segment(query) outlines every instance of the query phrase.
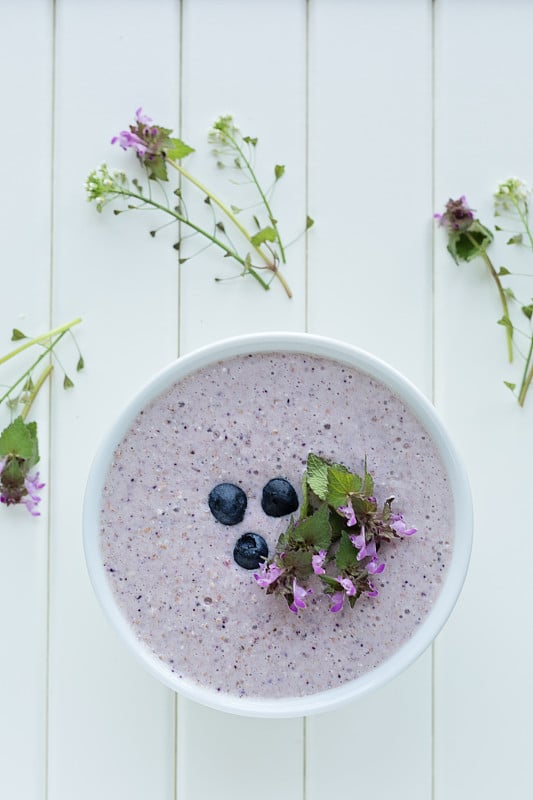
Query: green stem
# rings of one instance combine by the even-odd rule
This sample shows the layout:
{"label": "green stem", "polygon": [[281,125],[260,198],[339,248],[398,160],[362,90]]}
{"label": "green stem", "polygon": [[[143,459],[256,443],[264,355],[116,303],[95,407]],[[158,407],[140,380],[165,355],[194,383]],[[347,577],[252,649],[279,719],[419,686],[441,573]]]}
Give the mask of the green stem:
{"label": "green stem", "polygon": [[523,407],[524,405],[527,393],[533,379],[533,366],[530,367],[531,360],[533,355],[533,335],[532,335],[529,349],[525,364],[522,381],[521,383],[518,400],[520,406]]}
{"label": "green stem", "polygon": [[28,377],[35,368],[53,349],[68,331],[69,327],[62,326],[64,328],[52,342],[46,347],[38,358],[34,362],[4,394],[0,398],[0,404],[7,399],[14,389]]}
{"label": "green stem", "polygon": [[53,370],[53,365],[49,364],[43,371],[34,385],[33,389],[28,399],[24,405],[20,416],[21,416],[24,421],[36,397],[46,380]]}
{"label": "green stem", "polygon": [[265,264],[266,268],[273,272],[275,276],[281,283],[288,297],[292,298],[292,293],[285,279],[271,259],[262,249],[253,243],[251,235],[234,214],[221,200],[177,162],[167,158],[166,162],[179,172],[180,174],[194,185],[212,201],[213,201],[241,233]]}
{"label": "green stem", "polygon": [[209,240],[224,251],[226,255],[231,257],[243,266],[249,274],[256,279],[265,290],[270,290],[269,286],[257,272],[255,269],[246,264],[245,260],[223,242],[182,215],[150,198],[144,196],[139,193],[135,193],[128,189],[119,189],[117,194],[135,199],[145,204],[147,204],[163,212],[168,214],[178,221],[186,225]]}
{"label": "green stem", "polygon": [[280,250],[280,255],[282,263],[286,264],[286,259],[285,252],[277,225],[268,200],[257,178],[251,163],[243,150],[240,146],[237,140],[228,134],[226,134],[228,139],[231,143],[245,164],[249,174],[260,196],[274,230]]}
{"label": "green stem", "polygon": [[[510,318],[507,300],[504,290],[499,277],[489,257],[485,251],[480,254],[489,270],[492,277],[496,283],[504,314],[504,318],[508,324],[505,324],[507,343],[508,355],[508,359],[511,364],[513,361],[513,340],[512,342],[513,332],[510,322]],[[466,231],[467,238],[477,247],[478,244],[470,234]]]}
{"label": "green stem", "polygon": [[76,319],[66,324],[51,330],[46,333],[34,338],[30,339],[9,353],[2,357],[0,357],[0,365],[1,365],[25,350],[36,344],[40,343],[57,335],[58,334],[62,334],[69,330],[74,326],[82,322],[81,318],[76,318]]}

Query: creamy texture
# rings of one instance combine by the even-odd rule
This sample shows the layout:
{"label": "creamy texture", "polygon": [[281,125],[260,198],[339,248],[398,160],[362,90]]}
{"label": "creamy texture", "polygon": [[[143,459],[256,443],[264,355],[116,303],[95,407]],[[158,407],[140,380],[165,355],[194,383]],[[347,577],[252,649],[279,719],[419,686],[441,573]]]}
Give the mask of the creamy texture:
{"label": "creamy texture", "polygon": [[[307,695],[341,685],[378,666],[412,635],[433,605],[450,559],[453,540],[453,503],[446,473],[427,433],[408,408],[384,386],[364,373],[327,359],[298,354],[270,353],[235,357],[196,372],[171,387],[140,413],[114,454],[103,494],[101,513],[101,554],[117,601],[138,636],[174,674],[217,691],[240,696],[271,698]],[[273,554],[278,536],[287,526],[288,518],[268,518],[261,509],[261,488],[273,477],[286,477],[298,491],[309,451],[361,472],[365,453],[369,471],[373,474],[378,505],[394,494],[393,511],[404,513],[407,524],[417,526],[418,534],[381,548],[386,570],[373,578],[380,596],[360,598],[352,611],[347,603],[341,612],[331,613],[317,577],[310,607],[294,616],[284,600],[258,587],[251,572],[236,565],[231,554],[237,538],[248,530],[262,534]],[[210,490],[221,481],[241,485],[249,501],[243,522],[229,528],[214,520],[206,503]]]}

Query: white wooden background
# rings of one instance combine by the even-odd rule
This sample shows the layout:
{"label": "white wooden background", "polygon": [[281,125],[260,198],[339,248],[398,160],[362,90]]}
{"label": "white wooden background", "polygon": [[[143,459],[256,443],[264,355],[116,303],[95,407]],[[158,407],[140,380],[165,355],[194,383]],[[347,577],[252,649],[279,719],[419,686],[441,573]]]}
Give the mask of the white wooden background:
{"label": "white wooden background", "polygon": [[[533,609],[531,499],[533,394],[522,411],[501,383],[508,375],[497,298],[481,264],[456,267],[445,252],[443,232],[433,232],[432,212],[464,192],[485,221],[491,221],[491,195],[499,181],[515,174],[533,183],[533,114],[531,109],[533,4],[513,0],[172,0],[0,0],[1,155],[1,351],[7,351],[13,325],[35,333],[79,315],[85,320],[77,333],[87,366],[72,392],[63,392],[58,381],[36,404],[47,487],[42,516],[34,521],[23,508],[0,509],[0,797],[4,800],[202,800],[206,798],[308,800],[337,796],[403,800],[465,800],[533,797],[530,759],[533,715],[531,613]],[[376,694],[336,712],[305,719],[275,721],[240,718],[196,706],[160,686],[133,661],[106,622],[89,585],[82,550],[80,513],[86,475],[101,432],[141,383],[179,354],[228,335],[273,329],[302,330],[333,336],[366,348],[399,368],[435,402],[463,455],[471,477],[477,519],[470,574],[456,610],[434,646],[412,668]],[[198,148],[188,166],[208,182],[220,180],[204,139],[217,116],[231,112],[245,133],[259,136],[258,162],[268,175],[274,162],[288,166],[275,199],[278,216],[288,233],[299,231],[306,210],[316,219],[316,228],[291,249],[287,274],[295,296],[289,301],[277,286],[266,294],[252,281],[213,282],[214,275],[229,273],[229,264],[211,252],[177,270],[175,251],[163,240],[148,237],[149,220],[141,215],[98,215],[86,202],[82,187],[88,171],[101,162],[127,168],[133,157],[108,144],[112,135],[128,125],[138,105]]]}

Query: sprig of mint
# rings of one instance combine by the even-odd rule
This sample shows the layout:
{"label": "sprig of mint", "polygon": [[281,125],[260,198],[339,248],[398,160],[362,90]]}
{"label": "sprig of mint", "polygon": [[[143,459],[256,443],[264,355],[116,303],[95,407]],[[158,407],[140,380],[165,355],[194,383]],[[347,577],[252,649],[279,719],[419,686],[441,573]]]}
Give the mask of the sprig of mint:
{"label": "sprig of mint", "polygon": [[401,515],[392,511],[393,497],[388,497],[379,509],[374,495],[374,481],[365,464],[362,475],[352,472],[342,464],[332,463],[314,453],[309,453],[302,483],[303,497],[298,520],[291,517],[288,527],[279,537],[274,556],[263,564],[254,577],[267,594],[277,593],[285,598],[291,611],[295,613],[306,607],[307,597],[315,592],[311,582],[319,579],[323,592],[331,598],[330,610],[336,612],[341,610],[347,598],[352,608],[360,595],[377,596],[377,590],[372,580],[373,576],[382,572],[386,565],[377,554],[383,544],[416,533],[416,528],[408,528]]}
{"label": "sprig of mint", "polygon": [[[95,201],[97,211],[101,212],[105,205],[121,198],[125,203],[125,208],[113,210],[116,216],[130,209],[156,209],[205,239],[208,245],[217,247],[224,255],[240,264],[242,276],[252,276],[264,289],[269,290],[271,280],[275,278],[280,281],[288,297],[293,295],[278,265],[286,263],[286,247],[281,238],[278,222],[272,210],[272,191],[285,172],[285,165],[274,165],[272,185],[266,191],[260,183],[253,163],[258,141],[257,137],[242,136],[231,116],[222,116],[214,124],[208,138],[220,167],[230,167],[243,173],[244,177],[255,187],[265,219],[260,220],[260,212],[252,215],[253,230],[249,230],[241,220],[243,210],[236,205],[225,202],[183,166],[181,161],[195,151],[193,147],[172,136],[172,129],[157,125],[138,108],[135,115],[135,124],[112,138],[112,143],[117,143],[125,150],[132,149],[146,172],[148,184],[144,186],[136,177],[130,181],[123,171],[110,171],[105,163],[90,173],[85,186],[89,201]],[[205,203],[211,212],[211,228],[190,218],[180,183],[174,190],[170,201],[164,185],[168,180],[168,167],[172,167],[182,179],[196,187],[204,195]],[[179,263],[183,264],[193,256],[184,254],[184,238],[181,234],[173,246],[179,253]],[[233,243],[233,232],[245,242],[242,247]],[[306,217],[305,231],[313,225],[313,219]],[[154,197],[152,189],[156,187],[160,190],[158,200]],[[159,229],[151,229],[150,234],[155,237]],[[261,274],[267,272],[266,280]]]}
{"label": "sprig of mint", "polygon": [[[529,216],[529,199],[532,191],[519,179],[511,178],[499,184],[494,197],[494,216],[507,219],[512,226],[509,230],[495,224],[494,232],[479,221],[463,196],[456,200],[449,200],[443,213],[433,215],[448,234],[447,248],[456,263],[467,262],[480,258],[485,264],[496,288],[502,310],[498,323],[505,329],[508,362],[513,364],[516,353],[523,363],[516,380],[503,382],[515,395],[520,406],[524,406],[529,388],[533,380],[533,297],[527,300],[519,300],[508,283],[515,273],[503,265],[497,269],[488,252],[498,235],[505,236],[507,246],[526,247],[533,250],[533,236]],[[525,349],[520,345],[526,343]]]}
{"label": "sprig of mint", "polygon": [[[31,473],[39,461],[38,429],[36,421],[25,421],[37,395],[53,371],[52,356],[57,360],[55,349],[66,334],[71,333],[71,328],[79,323],[79,318],[36,337],[30,338],[17,328],[13,329],[11,340],[15,342],[24,342],[0,358],[0,366],[31,348],[40,350],[39,354],[32,362],[4,392],[0,398],[0,407],[3,402],[12,413],[18,411],[17,416],[0,432],[0,502],[7,506],[24,504],[33,516],[39,516],[37,508],[41,500],[39,492],[45,485],[40,480],[38,472]],[[71,388],[74,384],[69,375],[64,371],[63,382],[64,388]],[[84,361],[76,342],[78,356],[76,370],[80,371],[84,366]],[[46,358],[45,365],[41,372],[35,377],[38,368]]]}

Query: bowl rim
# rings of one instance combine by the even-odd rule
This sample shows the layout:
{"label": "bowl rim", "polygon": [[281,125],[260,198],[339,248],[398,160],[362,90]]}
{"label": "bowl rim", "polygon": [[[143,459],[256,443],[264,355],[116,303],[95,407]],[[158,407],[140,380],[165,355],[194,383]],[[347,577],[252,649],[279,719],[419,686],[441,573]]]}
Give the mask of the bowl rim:
{"label": "bowl rim", "polygon": [[[189,699],[215,709],[245,716],[280,718],[302,716],[335,709],[387,683],[406,669],[429,647],[446,622],[457,601],[466,577],[472,547],[473,529],[472,497],[466,469],[437,411],[423,393],[408,379],[385,361],[353,345],[328,337],[313,334],[277,331],[243,335],[219,340],[181,356],[154,375],[123,408],[102,438],[89,471],[83,505],[83,544],[90,581],[106,617],[122,640],[154,677],[170,688]],[[99,518],[101,494],[114,451],[140,410],[178,380],[208,365],[239,355],[266,352],[291,352],[328,358],[359,370],[382,382],[408,406],[429,433],[439,452],[447,473],[454,502],[454,542],[451,560],[441,589],[431,609],[413,635],[380,665],[359,677],[338,687],[300,697],[268,698],[240,697],[219,693],[172,674],[135,634],[116,601],[101,559]]]}

